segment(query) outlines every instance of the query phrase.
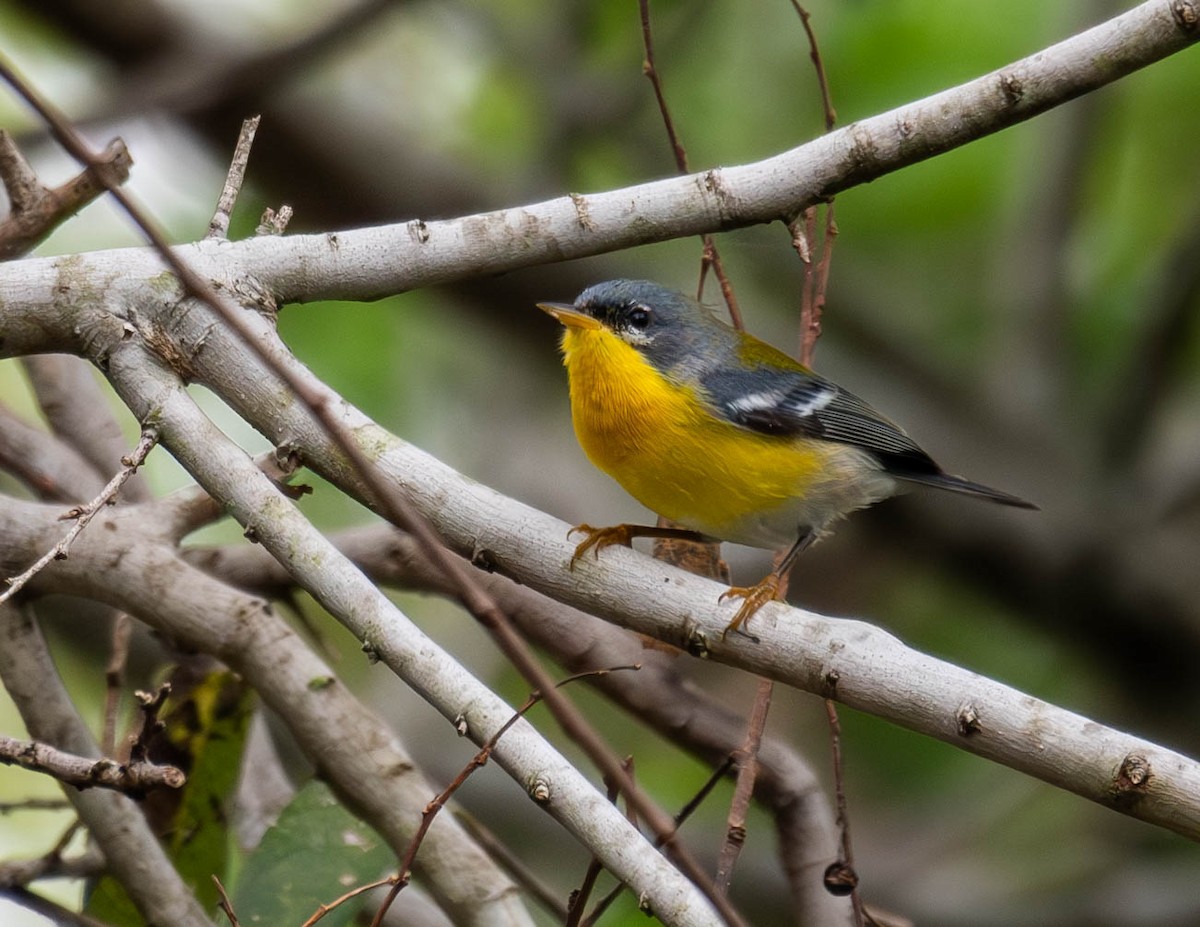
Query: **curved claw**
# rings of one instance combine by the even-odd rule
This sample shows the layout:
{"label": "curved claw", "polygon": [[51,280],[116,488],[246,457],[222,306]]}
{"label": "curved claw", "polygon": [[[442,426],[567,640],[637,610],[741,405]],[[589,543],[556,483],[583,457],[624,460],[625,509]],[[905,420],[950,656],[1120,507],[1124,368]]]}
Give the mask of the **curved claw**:
{"label": "curved claw", "polygon": [[596,557],[603,548],[617,544],[628,547],[632,547],[633,532],[630,525],[624,524],[607,527],[596,528],[586,524],[581,524],[572,528],[568,533],[568,538],[577,533],[586,535],[583,541],[578,544],[570,561],[569,568],[573,570],[576,563],[587,551],[593,550]]}
{"label": "curved claw", "polygon": [[743,602],[733,619],[721,634],[723,640],[729,632],[742,630],[749,621],[763,606],[777,598],[780,584],[780,577],[774,571],[757,584],[750,587],[731,587],[718,598],[721,603],[730,598],[743,598]]}

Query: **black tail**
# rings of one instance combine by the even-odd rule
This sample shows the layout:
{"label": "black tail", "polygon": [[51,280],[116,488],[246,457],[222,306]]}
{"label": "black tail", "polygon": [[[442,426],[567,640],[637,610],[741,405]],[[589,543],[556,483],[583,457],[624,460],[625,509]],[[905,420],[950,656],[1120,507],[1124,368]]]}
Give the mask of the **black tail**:
{"label": "black tail", "polygon": [[944,490],[970,495],[1000,504],[1027,509],[1038,510],[1038,506],[1017,496],[943,472],[902,472],[890,471],[892,475],[899,479]]}

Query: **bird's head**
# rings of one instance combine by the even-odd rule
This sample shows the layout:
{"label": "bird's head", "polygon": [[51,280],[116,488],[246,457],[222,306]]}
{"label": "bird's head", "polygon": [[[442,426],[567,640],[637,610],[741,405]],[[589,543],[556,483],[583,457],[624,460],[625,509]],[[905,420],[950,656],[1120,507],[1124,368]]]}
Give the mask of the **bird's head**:
{"label": "bird's head", "polygon": [[704,307],[682,294],[648,281],[630,280],[612,280],[592,286],[582,292],[573,304],[543,303],[537,304],[570,330],[608,332],[639,352],[661,369],[670,368],[711,339],[714,326],[723,327]]}

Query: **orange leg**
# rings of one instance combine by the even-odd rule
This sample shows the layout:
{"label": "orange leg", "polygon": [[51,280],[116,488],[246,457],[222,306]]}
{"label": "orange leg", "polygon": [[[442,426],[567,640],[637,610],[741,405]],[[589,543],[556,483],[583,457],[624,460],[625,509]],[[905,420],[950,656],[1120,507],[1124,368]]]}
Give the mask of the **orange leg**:
{"label": "orange leg", "polygon": [[777,597],[781,583],[790,570],[798,556],[818,538],[817,533],[811,530],[800,536],[788,551],[775,569],[754,586],[746,587],[732,587],[720,596],[719,602],[731,598],[740,598],[744,600],[733,619],[722,633],[722,640],[729,632],[742,630],[753,615],[765,605]]}
{"label": "orange leg", "polygon": [[596,528],[586,524],[580,524],[571,529],[567,537],[577,533],[586,535],[584,539],[576,548],[570,562],[570,568],[573,569],[577,561],[589,550],[593,550],[596,557],[603,548],[618,544],[628,547],[632,547],[632,540],[637,537],[670,538],[697,541],[705,541],[710,539],[698,532],[685,529],[625,524],[607,527]]}

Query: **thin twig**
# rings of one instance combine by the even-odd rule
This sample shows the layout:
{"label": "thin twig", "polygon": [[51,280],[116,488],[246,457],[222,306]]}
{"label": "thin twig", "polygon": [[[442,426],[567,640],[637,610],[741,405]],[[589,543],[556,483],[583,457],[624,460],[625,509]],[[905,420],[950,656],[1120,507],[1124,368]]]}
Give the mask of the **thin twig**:
{"label": "thin twig", "polygon": [[63,520],[75,518],[75,523],[63,538],[33,564],[19,575],[4,581],[9,587],[0,594],[0,604],[13,596],[52,561],[66,558],[71,544],[103,507],[111,502],[124,484],[138,469],[157,442],[157,429],[144,425],[140,441],[131,454],[122,459],[122,468],[93,500],[83,505],[71,509],[62,516]]}
{"label": "thin twig", "polygon": [[567,909],[558,891],[547,884],[490,830],[468,813],[457,808],[453,814],[474,840],[518,885],[528,897],[538,902],[556,922],[563,922],[567,916]]}
{"label": "thin twig", "polygon": [[138,762],[147,760],[152,739],[165,728],[159,717],[161,710],[172,691],[171,682],[163,682],[154,693],[138,691],[134,694],[139,703],[139,710],[142,716],[142,723],[130,749],[130,757],[132,761]]}
{"label": "thin twig", "polygon": [[311,927],[331,912],[343,904],[363,894],[385,886],[395,884],[400,878],[400,874],[394,873],[375,881],[357,886],[327,904],[319,904],[316,910],[304,923],[301,927]]}
{"label": "thin twig", "polygon": [[836,896],[850,894],[856,926],[863,927],[864,923],[863,905],[857,889],[858,877],[854,864],[843,779],[843,763],[840,738],[841,734],[836,704],[832,699],[825,699],[825,705],[830,732],[838,826],[841,833],[841,857],[827,868],[823,878],[826,889]]}
{"label": "thin twig", "polygon": [[[419,825],[410,842],[396,874],[389,878],[391,888],[372,920],[371,927],[380,927],[387,912],[399,893],[410,881],[412,864],[428,830],[436,816],[458,789],[462,787],[473,772],[486,764],[500,738],[535,705],[544,700],[546,694],[539,690],[533,690],[522,705],[488,740],[445,789],[426,805]],[[640,664],[598,669],[574,674],[552,684],[555,690],[580,679],[604,676],[616,671],[640,669]],[[304,927],[311,927],[307,921]]]}
{"label": "thin twig", "polygon": [[[590,860],[579,888],[571,892],[568,901],[568,912],[564,922],[564,927],[579,927],[583,914],[596,883],[603,868],[602,863],[594,853]],[[611,802],[615,802],[619,792],[614,782],[606,782],[607,796]],[[628,759],[630,766],[629,771],[632,776],[632,757]]]}
{"label": "thin twig", "polygon": [[[716,786],[729,772],[733,765],[733,757],[728,757],[717,766],[706,781],[692,798],[674,816],[676,827],[680,827],[695,812]],[[623,883],[616,886],[598,902],[586,919],[582,922],[581,927],[592,927],[626,887]],[[654,846],[658,847],[662,844],[656,841]]]}
{"label": "thin twig", "polygon": [[60,799],[31,798],[17,801],[6,801],[0,802],[0,815],[23,811],[57,811],[68,810],[71,806],[67,801]]}
{"label": "thin twig", "polygon": [[[689,173],[687,152],[679,136],[669,109],[655,60],[652,31],[649,12],[649,0],[639,0],[640,17],[645,57],[643,64],[643,73],[651,82],[679,174]],[[718,280],[734,327],[740,331],[745,328],[732,284],[726,273],[714,240],[710,234],[701,235],[703,248],[700,273],[697,289],[697,298],[702,299],[705,279],[710,266]]]}
{"label": "thin twig", "polygon": [[243,120],[233,156],[212,218],[209,224],[205,239],[227,239],[231,215],[242,187],[254,138],[261,119],[260,114]]}
{"label": "thin twig", "polygon": [[61,925],[72,925],[72,927],[112,927],[109,923],[82,913],[76,912],[54,901],[23,887],[0,888],[0,895],[6,896],[21,905],[47,918],[53,923]]}
{"label": "thin twig", "polygon": [[[800,326],[801,332],[799,358],[802,364],[811,366],[816,343],[820,336],[833,244],[837,234],[832,196],[825,202],[825,219],[823,235],[819,249],[814,248],[818,206],[811,206],[803,211],[804,223],[802,230],[798,219],[788,224],[794,246],[805,267],[801,298]],[[813,64],[823,105],[825,133],[832,131],[836,124],[837,117],[815,31],[812,26],[810,13],[796,0],[792,0],[792,5],[800,18],[809,43],[810,57]],[[820,255],[814,258],[814,250]]]}
{"label": "thin twig", "polygon": [[833,244],[838,232],[834,217],[834,204],[832,198],[825,205],[825,222],[818,257],[814,259],[813,253],[818,207],[810,207],[803,212],[803,224],[799,218],[789,223],[788,228],[792,235],[792,243],[805,267],[801,296],[799,360],[807,366],[811,366],[816,343],[822,332],[822,318],[826,300],[826,293],[832,255]]}
{"label": "thin twig", "polygon": [[773,692],[773,682],[765,677],[759,679],[756,695],[744,742],[735,752],[733,758],[738,770],[734,794],[729,810],[726,837],[720,853],[715,881],[718,890],[728,892],[732,879],[733,870],[746,838],[746,820],[758,771],[758,754]]}
{"label": "thin twig", "polygon": [[218,905],[225,914],[230,923],[230,927],[241,927],[235,912],[231,901],[221,881],[215,873],[211,876],[219,895],[219,900]]}
{"label": "thin twig", "polygon": [[833,105],[823,59],[820,52],[815,32],[811,24],[811,14],[796,0],[792,0],[792,5],[800,17],[810,45],[810,56],[815,69],[824,109],[825,131],[831,131],[836,124],[837,115]]}
{"label": "thin twig", "polygon": [[63,856],[61,851],[46,854],[33,859],[9,860],[0,862],[0,890],[29,885],[36,881],[53,878],[58,879],[85,879],[98,876],[105,871],[106,866],[103,854],[93,846],[81,853],[70,857]]}

